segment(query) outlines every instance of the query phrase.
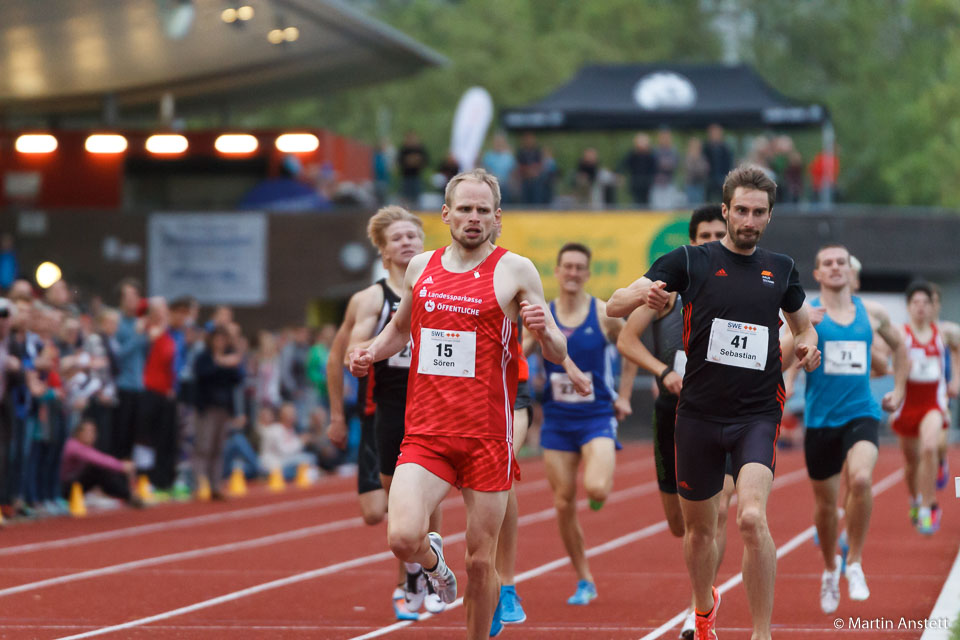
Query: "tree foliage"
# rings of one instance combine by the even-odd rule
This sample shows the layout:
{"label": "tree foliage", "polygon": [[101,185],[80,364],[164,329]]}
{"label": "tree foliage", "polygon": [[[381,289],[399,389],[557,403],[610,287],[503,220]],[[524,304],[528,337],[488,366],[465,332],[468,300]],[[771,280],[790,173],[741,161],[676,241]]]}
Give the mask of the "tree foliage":
{"label": "tree foliage", "polygon": [[850,201],[960,207],[960,158],[955,151],[960,147],[960,6],[952,0],[806,0],[800,3],[783,0],[744,0],[743,8],[756,16],[756,28],[743,53],[770,82],[789,95],[827,104],[834,120],[841,149],[841,187]]}
{"label": "tree foliage", "polygon": [[[301,123],[324,127],[373,144],[385,132],[396,142],[407,128],[418,130],[437,162],[448,145],[453,110],[464,90],[477,84],[489,89],[497,108],[522,104],[543,97],[572,76],[582,65],[593,62],[719,61],[722,37],[714,25],[715,12],[731,10],[750,19],[755,29],[738,40],[743,61],[753,64],[769,83],[790,97],[828,105],[841,147],[841,190],[850,201],[960,207],[960,40],[960,4],[955,0],[578,0],[356,0],[366,11],[449,57],[450,65],[393,82],[321,99],[291,103],[246,116],[244,124]],[[612,165],[629,146],[629,134],[560,134],[547,138],[561,166],[572,167],[584,146],[597,147],[603,164]],[[800,146],[809,153],[819,141],[810,135]]]}

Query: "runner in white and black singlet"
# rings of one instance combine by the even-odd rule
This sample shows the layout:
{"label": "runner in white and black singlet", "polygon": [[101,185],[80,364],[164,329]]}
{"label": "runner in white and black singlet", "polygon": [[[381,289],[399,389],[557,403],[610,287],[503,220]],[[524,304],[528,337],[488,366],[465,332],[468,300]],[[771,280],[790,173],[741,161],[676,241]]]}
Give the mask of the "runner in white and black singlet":
{"label": "runner in white and black singlet", "polygon": [[766,522],[766,502],[772,485],[778,435],[784,397],[778,329],[781,308],[794,337],[799,365],[810,371],[820,364],[816,333],[803,306],[804,293],[792,258],[756,247],[770,219],[777,187],[759,167],[743,166],[729,173],[723,187],[723,212],[728,226],[725,239],[698,247],[683,246],[658,259],[644,277],[615,292],[606,306],[611,315],[624,316],[643,304],[656,311],[666,306],[672,292],[679,292],[683,299],[684,343],[687,360],[675,431],[678,488],[685,525],[684,551],[695,597],[697,638],[713,638],[720,593],[712,585],[716,563],[715,531],[719,496],[723,483],[725,454],[730,453],[737,480],[738,506],[737,520],[744,545],[743,575],[753,622],[753,639],[771,639],[776,551]]}

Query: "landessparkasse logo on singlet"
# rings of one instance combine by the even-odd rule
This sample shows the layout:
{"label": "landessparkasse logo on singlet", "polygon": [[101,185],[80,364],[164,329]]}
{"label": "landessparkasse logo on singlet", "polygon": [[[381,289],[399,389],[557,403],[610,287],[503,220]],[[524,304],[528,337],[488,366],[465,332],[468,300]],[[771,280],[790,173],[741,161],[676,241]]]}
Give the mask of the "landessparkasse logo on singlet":
{"label": "landessparkasse logo on singlet", "polygon": [[425,303],[424,307],[427,312],[433,312],[435,309],[435,305],[434,301],[428,299]]}

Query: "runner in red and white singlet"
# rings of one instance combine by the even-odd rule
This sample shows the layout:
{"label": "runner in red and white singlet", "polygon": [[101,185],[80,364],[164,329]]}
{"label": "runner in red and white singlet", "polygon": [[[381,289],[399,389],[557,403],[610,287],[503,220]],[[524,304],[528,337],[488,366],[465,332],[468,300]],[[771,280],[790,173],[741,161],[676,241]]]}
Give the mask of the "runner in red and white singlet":
{"label": "runner in red and white singlet", "polygon": [[943,365],[946,348],[935,322],[928,325],[932,334],[926,342],[920,342],[908,323],[903,328],[910,361],[910,372],[907,383],[905,401],[899,410],[893,415],[892,428],[900,436],[918,437],[920,424],[926,414],[931,411],[938,411],[941,415],[942,428],[946,429],[948,425],[946,418],[947,404],[946,380]]}
{"label": "runner in red and white singlet", "polygon": [[566,342],[546,308],[540,276],[531,261],[490,244],[500,222],[500,193],[496,178],[481,169],[456,175],[447,185],[442,220],[450,226],[452,241],[448,247],[416,256],[407,267],[400,304],[393,318],[369,347],[352,350],[349,358],[353,375],[364,375],[373,362],[395,355],[411,338],[414,345],[408,385],[406,429],[389,498],[388,540],[395,555],[406,563],[421,565],[441,598],[450,604],[457,598],[456,578],[444,562],[441,536],[428,530],[428,517],[453,485],[462,488],[467,512],[467,587],[465,597],[468,637],[477,640],[498,633],[502,625],[495,615],[498,581],[494,557],[515,468],[513,452],[513,404],[517,381],[516,319],[521,316],[526,330],[539,342],[545,358],[560,363],[566,356]]}
{"label": "runner in red and white singlet", "polygon": [[947,347],[955,351],[960,345],[960,334],[954,326],[939,327],[935,321],[932,286],[925,282],[914,282],[907,288],[907,309],[910,321],[903,328],[910,365],[905,397],[902,407],[893,417],[891,428],[899,435],[905,462],[905,479],[911,499],[910,517],[920,533],[930,535],[938,531],[942,513],[936,499],[937,458],[941,432],[948,427],[947,390],[945,371],[945,354]]}

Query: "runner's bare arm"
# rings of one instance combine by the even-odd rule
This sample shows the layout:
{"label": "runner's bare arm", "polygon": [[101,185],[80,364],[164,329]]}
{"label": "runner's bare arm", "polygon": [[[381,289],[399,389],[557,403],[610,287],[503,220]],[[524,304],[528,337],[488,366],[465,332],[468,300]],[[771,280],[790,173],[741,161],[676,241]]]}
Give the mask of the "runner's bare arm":
{"label": "runner's bare arm", "polygon": [[620,333],[625,325],[625,320],[621,318],[609,316],[606,312],[606,303],[601,300],[597,300],[597,307],[600,324],[605,335],[610,343],[616,344]]}
{"label": "runner's bare arm", "polygon": [[614,403],[615,414],[618,421],[624,420],[627,416],[632,415],[632,405],[631,400],[634,383],[638,369],[637,365],[626,358],[622,358],[622,362],[620,380],[618,391],[618,396]]}
{"label": "runner's bare arm", "polygon": [[354,295],[356,301],[353,327],[348,338],[348,353],[360,348],[368,348],[370,339],[375,337],[374,333],[384,301],[382,289],[379,285],[372,285]]}
{"label": "runner's bare arm", "polygon": [[799,366],[810,372],[816,369],[820,364],[821,354],[817,347],[818,341],[818,336],[805,307],[801,306],[798,310],[791,312],[784,312],[787,323],[794,337],[795,345],[794,351],[799,362]]}
{"label": "runner's bare arm", "polygon": [[593,391],[591,378],[584,374],[568,355],[560,364],[564,369],[572,383],[576,392],[582,396],[587,396]]}
{"label": "runner's bare arm", "polygon": [[354,294],[348,303],[342,324],[339,328],[331,345],[329,357],[326,367],[328,389],[330,405],[330,423],[327,429],[327,438],[341,449],[345,448],[347,443],[347,430],[343,402],[343,368],[349,339],[355,319],[358,294]]}
{"label": "runner's bare arm", "polygon": [[540,345],[543,358],[560,365],[567,356],[567,347],[566,340],[548,309],[544,297],[542,283],[536,268],[530,260],[516,255],[514,273],[517,285],[517,299],[520,305],[519,316],[525,327]]}
{"label": "runner's bare arm", "polygon": [[[618,349],[624,358],[643,368],[654,376],[658,378],[666,371],[672,368],[672,364],[665,363],[656,358],[646,347],[639,338],[643,333],[656,318],[658,313],[644,305],[633,311],[628,318],[624,330],[620,332],[617,344]],[[674,395],[678,395],[682,387],[682,379],[678,373],[670,370],[663,379],[664,386]]]}
{"label": "runner's bare arm", "polygon": [[665,291],[666,283],[659,280],[655,282],[645,277],[641,277],[625,288],[617,289],[606,303],[606,313],[612,317],[625,318],[635,309],[641,305],[645,305],[655,310],[663,309],[669,300],[669,293]]}
{"label": "runner's bare arm", "polygon": [[910,365],[905,341],[901,333],[892,324],[885,308],[878,304],[871,301],[864,300],[864,305],[869,315],[872,327],[876,334],[880,336],[893,352],[893,370],[895,381],[895,387],[882,398],[882,406],[885,411],[892,412],[899,408],[905,397],[907,379],[909,375]]}

